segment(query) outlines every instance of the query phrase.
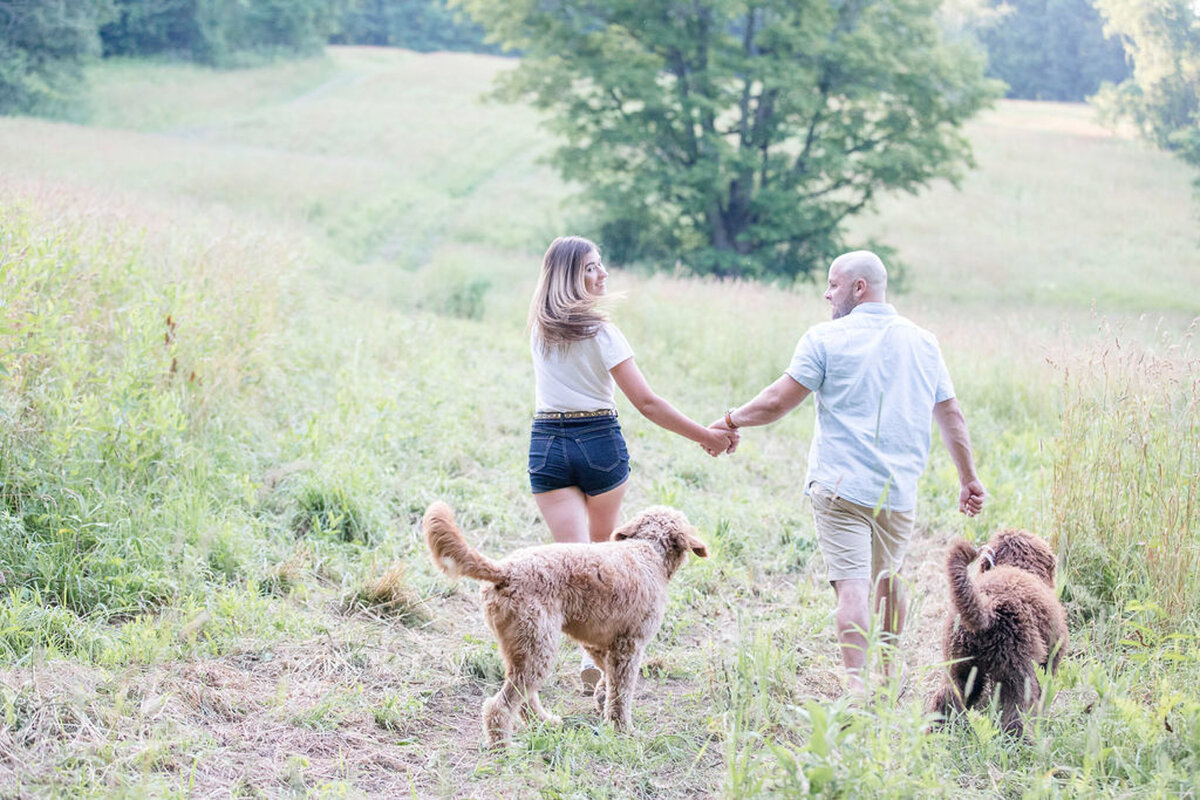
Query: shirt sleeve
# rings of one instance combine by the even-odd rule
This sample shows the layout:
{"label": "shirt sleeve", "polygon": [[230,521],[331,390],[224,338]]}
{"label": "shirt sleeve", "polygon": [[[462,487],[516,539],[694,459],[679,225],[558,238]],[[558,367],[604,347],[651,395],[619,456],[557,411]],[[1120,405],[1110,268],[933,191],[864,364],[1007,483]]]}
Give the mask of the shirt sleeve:
{"label": "shirt sleeve", "polygon": [[819,391],[824,382],[826,367],[825,351],[810,330],[804,334],[797,344],[793,356],[786,373],[798,383],[813,392]]}
{"label": "shirt sleeve", "polygon": [[617,365],[626,360],[633,357],[634,353],[631,347],[623,335],[613,323],[604,323],[596,334],[596,339],[604,368],[610,370]]}
{"label": "shirt sleeve", "polygon": [[950,377],[948,370],[941,353],[939,349],[937,358],[938,366],[938,374],[937,383],[935,391],[935,404],[956,396],[955,390]]}

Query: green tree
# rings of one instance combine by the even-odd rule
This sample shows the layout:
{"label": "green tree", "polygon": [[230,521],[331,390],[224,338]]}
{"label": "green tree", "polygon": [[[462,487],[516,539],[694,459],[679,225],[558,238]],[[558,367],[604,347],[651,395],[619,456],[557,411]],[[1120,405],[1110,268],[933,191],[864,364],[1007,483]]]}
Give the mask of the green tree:
{"label": "green tree", "polygon": [[0,114],[39,113],[55,115],[69,113],[78,100],[83,81],[82,68],[87,61],[99,55],[98,27],[111,11],[109,0],[0,0]]}
{"label": "green tree", "polygon": [[999,85],[983,78],[981,57],[969,47],[944,43],[935,20],[939,0],[593,0],[587,4],[563,0],[457,0],[500,41],[525,53],[518,67],[502,75],[499,95],[508,99],[530,98],[535,106],[552,112],[549,123],[565,142],[551,158],[565,178],[587,188],[582,197],[596,208],[598,239],[615,260],[677,259],[693,272],[794,277],[825,267],[830,256],[843,248],[841,230],[845,219],[868,208],[881,191],[913,191],[937,178],[957,180],[972,158],[960,125],[995,97]]}
{"label": "green tree", "polygon": [[1192,0],[1096,0],[1106,20],[1106,31],[1121,37],[1134,69],[1131,77],[1118,86],[1107,88],[1097,100],[1101,108],[1110,118],[1124,117],[1134,121],[1147,138],[1163,148],[1176,153],[1189,164],[1200,167],[1200,11]]}
{"label": "green tree", "polygon": [[1079,101],[1096,92],[1104,81],[1120,82],[1129,75],[1121,42],[1115,38],[1106,38],[1099,13],[1089,0],[1001,0],[1000,5],[1008,11],[998,22],[980,31],[980,39],[988,54],[988,74],[1003,80],[1009,85],[1008,97],[1044,100]]}
{"label": "green tree", "polygon": [[195,12],[196,0],[114,0],[116,8],[114,18],[100,30],[105,56],[139,56],[169,54],[184,58],[191,58],[192,52],[200,38]]}
{"label": "green tree", "polygon": [[424,52],[443,50],[497,53],[500,47],[485,42],[485,32],[475,23],[448,7],[445,0],[355,0],[346,11],[342,18],[339,31],[330,40],[336,43],[399,47]]}
{"label": "green tree", "polygon": [[279,53],[306,55],[319,52],[335,29],[347,0],[149,0],[115,0],[117,11],[114,20],[101,29],[105,55],[166,55],[218,66],[232,65],[253,57],[271,56]]}

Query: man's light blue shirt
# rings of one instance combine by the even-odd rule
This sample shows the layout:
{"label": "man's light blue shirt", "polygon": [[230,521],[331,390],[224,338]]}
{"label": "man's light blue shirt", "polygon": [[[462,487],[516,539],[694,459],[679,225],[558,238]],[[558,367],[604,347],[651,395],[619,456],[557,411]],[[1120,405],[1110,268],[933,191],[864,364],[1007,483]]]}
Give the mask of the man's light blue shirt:
{"label": "man's light blue shirt", "polygon": [[893,305],[882,303],[861,303],[844,317],[811,327],[799,341],[786,373],[813,393],[817,414],[805,485],[815,482],[858,505],[906,512],[916,508],[917,484],[927,462],[930,447],[933,405],[956,396],[936,338],[897,313]]}

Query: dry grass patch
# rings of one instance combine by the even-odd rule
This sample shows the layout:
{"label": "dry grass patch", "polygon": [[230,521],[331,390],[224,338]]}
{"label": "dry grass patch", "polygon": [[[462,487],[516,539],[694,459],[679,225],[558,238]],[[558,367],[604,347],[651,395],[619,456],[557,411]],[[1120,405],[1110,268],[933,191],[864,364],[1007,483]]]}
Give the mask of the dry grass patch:
{"label": "dry grass patch", "polygon": [[262,579],[261,588],[265,593],[278,596],[285,596],[295,588],[302,584],[305,576],[310,571],[312,560],[312,550],[306,546],[300,546],[286,559],[270,568]]}
{"label": "dry grass patch", "polygon": [[428,621],[430,616],[424,605],[424,600],[417,595],[409,585],[406,578],[406,568],[403,562],[398,561],[388,566],[381,574],[366,580],[346,601],[345,606],[348,611],[365,610],[377,616],[394,620],[409,626],[419,625]]}

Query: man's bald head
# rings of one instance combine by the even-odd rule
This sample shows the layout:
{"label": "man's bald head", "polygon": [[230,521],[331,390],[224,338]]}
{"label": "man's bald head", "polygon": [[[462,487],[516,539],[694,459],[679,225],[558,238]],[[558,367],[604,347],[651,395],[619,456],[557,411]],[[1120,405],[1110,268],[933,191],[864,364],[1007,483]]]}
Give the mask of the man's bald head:
{"label": "man's bald head", "polygon": [[886,295],[887,273],[882,261],[876,254],[868,251],[853,251],[838,256],[832,263],[829,270],[829,285],[824,297],[830,302],[834,319],[844,316],[860,303],[869,302],[885,302]]}
{"label": "man's bald head", "polygon": [[866,282],[867,286],[872,293],[879,292],[881,302],[887,286],[887,271],[882,261],[875,253],[863,250],[847,252],[837,257],[831,264],[831,272],[836,268],[840,270],[844,279],[852,282],[861,278]]}

